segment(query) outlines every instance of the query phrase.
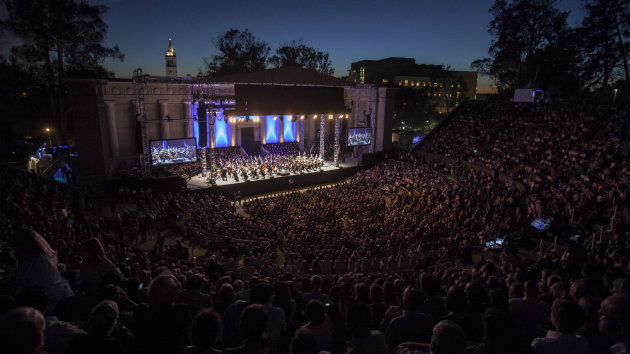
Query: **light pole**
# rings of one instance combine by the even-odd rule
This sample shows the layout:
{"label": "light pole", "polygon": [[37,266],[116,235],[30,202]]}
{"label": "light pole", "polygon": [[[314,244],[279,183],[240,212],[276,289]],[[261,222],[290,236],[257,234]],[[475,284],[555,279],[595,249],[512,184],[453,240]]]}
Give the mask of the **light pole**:
{"label": "light pole", "polygon": [[612,102],[614,105],[616,98],[616,97],[618,90],[616,87],[613,91],[614,91],[613,102]]}
{"label": "light pole", "polygon": [[48,138],[49,146],[50,147],[52,147],[51,133],[51,129],[47,127],[46,126],[45,131]]}

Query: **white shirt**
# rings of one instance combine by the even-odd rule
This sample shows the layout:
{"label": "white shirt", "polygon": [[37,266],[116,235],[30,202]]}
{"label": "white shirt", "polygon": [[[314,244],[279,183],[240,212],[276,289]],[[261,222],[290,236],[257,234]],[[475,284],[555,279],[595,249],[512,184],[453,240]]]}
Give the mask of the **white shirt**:
{"label": "white shirt", "polygon": [[536,354],[590,354],[590,347],[588,341],[584,338],[578,335],[572,334],[566,334],[556,331],[548,330],[546,337],[539,337],[534,339],[531,344],[531,347]]}
{"label": "white shirt", "polygon": [[622,343],[617,343],[611,346],[610,349],[612,354],[626,354],[630,353],[630,343],[628,342],[620,342]]}

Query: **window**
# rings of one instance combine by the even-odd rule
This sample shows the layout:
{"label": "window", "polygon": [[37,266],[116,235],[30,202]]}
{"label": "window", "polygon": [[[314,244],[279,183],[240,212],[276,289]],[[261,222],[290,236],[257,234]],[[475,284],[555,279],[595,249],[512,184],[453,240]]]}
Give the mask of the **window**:
{"label": "window", "polygon": [[365,68],[361,66],[359,76],[359,80],[361,84],[365,84]]}
{"label": "window", "polygon": [[404,86],[408,86],[408,80],[406,80],[408,79],[404,80]]}

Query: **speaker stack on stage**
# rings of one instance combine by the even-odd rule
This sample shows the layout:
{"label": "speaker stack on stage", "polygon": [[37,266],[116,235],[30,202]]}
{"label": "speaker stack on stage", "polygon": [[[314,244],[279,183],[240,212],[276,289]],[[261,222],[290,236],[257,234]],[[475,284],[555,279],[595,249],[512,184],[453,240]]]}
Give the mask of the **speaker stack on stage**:
{"label": "speaker stack on stage", "polygon": [[207,107],[205,104],[200,102],[198,107],[197,112],[199,131],[199,147],[206,147],[208,144],[207,138],[208,136],[208,118]]}

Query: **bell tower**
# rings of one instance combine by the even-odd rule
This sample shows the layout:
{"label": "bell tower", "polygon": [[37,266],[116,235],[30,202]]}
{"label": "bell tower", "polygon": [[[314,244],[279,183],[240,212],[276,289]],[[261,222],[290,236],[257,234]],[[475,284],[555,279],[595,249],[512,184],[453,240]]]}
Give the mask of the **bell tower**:
{"label": "bell tower", "polygon": [[172,41],[169,37],[169,42],[167,50],[165,54],[166,68],[166,76],[169,77],[177,77],[177,70],[176,55],[172,45]]}

